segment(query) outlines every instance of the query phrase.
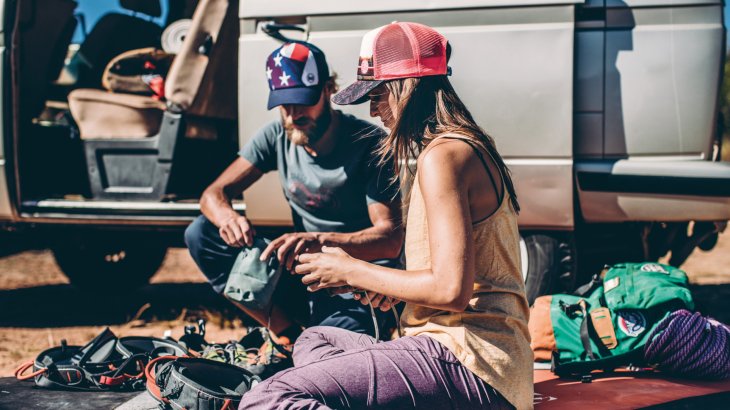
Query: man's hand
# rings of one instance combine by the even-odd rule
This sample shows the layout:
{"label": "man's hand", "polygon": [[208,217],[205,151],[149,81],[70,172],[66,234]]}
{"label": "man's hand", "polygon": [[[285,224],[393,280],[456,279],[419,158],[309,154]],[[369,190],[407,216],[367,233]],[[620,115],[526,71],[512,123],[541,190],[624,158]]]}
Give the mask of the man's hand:
{"label": "man's hand", "polygon": [[261,254],[261,260],[264,261],[269,258],[271,254],[275,252],[280,263],[284,264],[287,270],[291,271],[298,255],[305,253],[320,253],[322,245],[319,241],[316,233],[308,233],[293,233],[285,234],[272,241]]}
{"label": "man's hand", "polygon": [[249,222],[246,217],[239,215],[228,219],[219,227],[219,233],[222,239],[230,246],[234,247],[253,246],[255,231]]}

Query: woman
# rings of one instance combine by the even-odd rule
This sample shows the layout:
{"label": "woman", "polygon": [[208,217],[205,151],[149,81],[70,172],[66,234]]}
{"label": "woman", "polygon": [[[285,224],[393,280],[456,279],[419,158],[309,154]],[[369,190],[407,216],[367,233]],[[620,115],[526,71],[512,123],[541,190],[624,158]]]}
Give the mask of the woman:
{"label": "woman", "polygon": [[326,326],[307,329],[293,348],[295,367],[268,380],[245,396],[240,408],[426,408],[532,408],[532,358],[527,327],[528,309],[519,267],[519,237],[516,220],[519,207],[509,173],[490,138],[476,124],[447,79],[450,48],[445,38],[429,27],[413,23],[394,23],[369,32],[363,39],[357,82],[333,97],[337,104],[355,104],[370,100],[371,116],[379,116],[390,132],[379,151],[383,160],[392,154],[396,164],[405,164],[410,155],[417,155],[417,167],[410,196],[406,236],[407,271],[385,268],[352,258],[339,248],[323,248],[322,253],[301,255],[296,270],[310,291],[332,288],[351,287],[368,291],[369,299],[382,308],[389,308],[392,299],[406,301],[402,322],[405,337],[379,344],[373,338]]}

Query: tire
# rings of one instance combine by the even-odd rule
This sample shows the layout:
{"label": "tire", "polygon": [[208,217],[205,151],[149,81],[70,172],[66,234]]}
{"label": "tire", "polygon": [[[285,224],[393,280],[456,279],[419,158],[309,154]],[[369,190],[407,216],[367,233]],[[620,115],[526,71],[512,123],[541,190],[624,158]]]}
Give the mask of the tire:
{"label": "tire", "polygon": [[565,241],[553,236],[541,234],[527,234],[522,237],[520,242],[523,278],[525,282],[527,299],[531,306],[537,297],[561,291],[571,290],[574,285],[575,275],[573,259],[574,251],[572,243]]}
{"label": "tire", "polygon": [[73,285],[83,290],[107,290],[111,289],[130,290],[138,288],[146,284],[162,263],[167,250],[166,246],[142,240],[137,237],[115,237],[111,233],[103,237],[97,236],[81,239],[76,238],[57,242],[51,247],[57,263]]}

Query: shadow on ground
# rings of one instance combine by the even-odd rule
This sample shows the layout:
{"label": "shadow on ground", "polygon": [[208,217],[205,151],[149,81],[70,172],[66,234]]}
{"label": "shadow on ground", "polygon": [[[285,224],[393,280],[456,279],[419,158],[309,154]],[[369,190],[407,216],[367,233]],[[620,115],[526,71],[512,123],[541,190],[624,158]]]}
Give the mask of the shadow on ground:
{"label": "shadow on ground", "polygon": [[690,286],[695,303],[696,309],[704,314],[712,317],[723,323],[730,325],[730,284],[720,284],[716,285],[698,285]]}
{"label": "shadow on ground", "polygon": [[[187,313],[198,311],[225,318],[241,317],[238,311],[221,296],[215,293],[207,283],[162,283],[146,286],[135,291],[117,292],[111,289],[107,292],[96,294],[80,291],[70,285],[53,285],[7,290],[0,290],[0,327],[28,327],[32,328],[105,325],[117,325],[126,323],[135,317],[142,306],[149,303],[149,308],[144,311],[143,319],[174,320]],[[730,324],[730,284],[691,286],[697,310],[724,323]]]}
{"label": "shadow on ground", "polygon": [[215,293],[207,283],[163,283],[146,286],[135,291],[120,292],[110,289],[106,292],[95,294],[81,291],[70,285],[52,285],[6,290],[0,290],[0,327],[27,327],[32,328],[103,325],[117,325],[129,322],[145,304],[149,303],[150,307],[144,310],[142,318],[146,320],[174,320],[187,313],[198,311],[221,317],[239,317],[238,313],[226,299]]}

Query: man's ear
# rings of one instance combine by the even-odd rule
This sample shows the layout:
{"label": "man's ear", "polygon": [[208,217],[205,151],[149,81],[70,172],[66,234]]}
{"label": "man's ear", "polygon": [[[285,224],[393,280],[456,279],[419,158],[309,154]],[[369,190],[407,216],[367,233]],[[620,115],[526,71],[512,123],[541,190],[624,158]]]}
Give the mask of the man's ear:
{"label": "man's ear", "polygon": [[328,95],[330,96],[334,94],[338,91],[337,80],[337,74],[332,74],[328,79],[326,83],[324,88],[328,90],[329,94]]}
{"label": "man's ear", "polygon": [[333,94],[333,90],[329,83],[328,83],[323,87],[322,92],[323,96],[325,100],[329,101],[331,98]]}

